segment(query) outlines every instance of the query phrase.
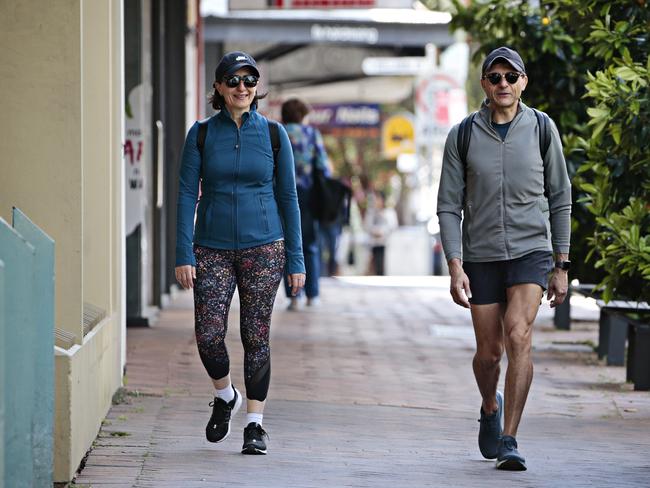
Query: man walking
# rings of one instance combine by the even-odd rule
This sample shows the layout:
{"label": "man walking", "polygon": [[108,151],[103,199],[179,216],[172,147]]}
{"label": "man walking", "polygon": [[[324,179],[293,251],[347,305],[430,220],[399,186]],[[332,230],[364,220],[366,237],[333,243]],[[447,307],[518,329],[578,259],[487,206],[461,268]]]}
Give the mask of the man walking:
{"label": "man walking", "polygon": [[[438,199],[438,211],[443,245],[451,276],[450,292],[455,303],[470,309],[477,343],[473,369],[482,399],[480,412],[479,447],[484,458],[497,459],[496,468],[510,470],[526,470],[525,458],[518,452],[516,435],[533,376],[531,353],[532,327],[545,289],[552,308],[562,303],[567,293],[569,261],[571,190],[559,135],[555,126],[547,116],[526,106],[520,98],[528,82],[523,61],[517,51],[501,46],[488,54],[483,63],[481,85],[487,97],[479,111],[451,130],[446,141]],[[508,361],[505,382],[505,396],[496,390],[504,347]]]}

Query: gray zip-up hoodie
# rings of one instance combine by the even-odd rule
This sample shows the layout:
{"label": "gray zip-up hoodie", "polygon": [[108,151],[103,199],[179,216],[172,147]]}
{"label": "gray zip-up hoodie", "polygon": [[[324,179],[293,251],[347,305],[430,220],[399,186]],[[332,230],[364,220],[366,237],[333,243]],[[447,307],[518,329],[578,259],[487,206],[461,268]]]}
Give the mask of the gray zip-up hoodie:
{"label": "gray zip-up hoodie", "polygon": [[[460,159],[457,146],[458,125],[454,126],[448,135],[445,145],[437,208],[443,246],[447,260],[459,258],[469,262],[485,262],[515,259],[534,251],[545,250],[568,254],[570,241],[571,186],[567,172],[560,138],[555,124],[551,123],[551,143],[543,162],[540,153],[537,119],[532,109],[520,102],[517,113],[503,141],[491,124],[491,113],[485,102],[473,122],[466,169]],[[461,217],[462,221],[462,256],[461,251]]]}

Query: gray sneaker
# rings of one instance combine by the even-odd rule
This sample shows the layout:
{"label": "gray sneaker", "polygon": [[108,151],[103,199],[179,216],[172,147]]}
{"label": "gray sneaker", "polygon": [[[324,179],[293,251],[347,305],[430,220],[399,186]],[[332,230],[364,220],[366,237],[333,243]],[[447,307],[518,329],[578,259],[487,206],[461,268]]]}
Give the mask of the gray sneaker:
{"label": "gray sneaker", "polygon": [[524,457],[520,455],[517,449],[518,446],[515,438],[507,435],[502,437],[499,443],[497,460],[496,465],[497,469],[515,471],[523,471],[527,469]]}
{"label": "gray sneaker", "polygon": [[496,398],[498,406],[497,411],[490,415],[486,415],[482,408],[480,410],[480,417],[479,421],[480,425],[478,440],[480,452],[487,459],[493,459],[497,458],[499,442],[502,434],[503,400],[502,392],[496,391]]}

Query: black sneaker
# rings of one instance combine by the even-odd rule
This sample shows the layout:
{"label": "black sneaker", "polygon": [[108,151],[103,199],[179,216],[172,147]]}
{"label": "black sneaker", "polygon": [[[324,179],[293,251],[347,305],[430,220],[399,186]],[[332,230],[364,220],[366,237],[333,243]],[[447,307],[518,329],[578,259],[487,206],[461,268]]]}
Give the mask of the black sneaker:
{"label": "black sneaker", "polygon": [[493,459],[497,458],[499,441],[502,433],[503,396],[501,392],[497,391],[496,398],[498,406],[497,411],[490,415],[486,415],[482,408],[480,410],[480,427],[478,439],[479,447],[481,454],[487,459]]}
{"label": "black sneaker", "polygon": [[267,447],[266,443],[269,439],[268,435],[261,425],[251,421],[244,430],[244,441],[242,451],[243,454],[267,454]]}
{"label": "black sneaker", "polygon": [[242,398],[238,390],[233,386],[235,397],[231,402],[227,402],[220,398],[215,397],[213,402],[208,404],[214,408],[209,422],[206,427],[206,437],[209,442],[220,442],[227,438],[230,432],[231,417],[239,410],[242,402]]}
{"label": "black sneaker", "polygon": [[517,442],[514,437],[506,435],[502,437],[499,443],[498,453],[496,467],[501,470],[522,471],[526,470],[525,458],[520,455],[517,449]]}

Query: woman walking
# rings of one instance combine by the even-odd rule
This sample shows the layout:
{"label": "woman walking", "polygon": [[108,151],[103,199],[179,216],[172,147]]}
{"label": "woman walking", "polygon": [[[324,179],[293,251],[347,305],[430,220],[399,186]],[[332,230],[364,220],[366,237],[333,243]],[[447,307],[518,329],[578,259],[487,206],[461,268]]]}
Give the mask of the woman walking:
{"label": "woman walking", "polygon": [[242,454],[266,454],[268,437],[263,427],[263,413],[270,382],[270,353],[269,342],[271,315],[276,294],[286,266],[291,291],[295,296],[305,284],[305,270],[301,244],[300,216],[296,192],[292,148],[286,132],[278,123],[280,148],[275,162],[268,120],[257,112],[257,101],[264,96],[256,94],[259,75],[255,60],[245,52],[230,52],[223,57],[216,68],[212,106],[220,112],[205,121],[195,123],[189,131],[184,144],[180,174],[177,215],[176,278],[184,289],[194,288],[195,330],[198,349],[203,364],[215,387],[212,414],[206,428],[206,436],[209,442],[220,442],[229,435],[231,419],[242,404],[241,393],[231,383],[229,358],[225,343],[229,310],[234,291],[238,289],[241,307],[240,329],[244,352],[244,373],[247,402],[247,417]]}

